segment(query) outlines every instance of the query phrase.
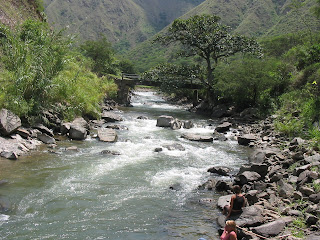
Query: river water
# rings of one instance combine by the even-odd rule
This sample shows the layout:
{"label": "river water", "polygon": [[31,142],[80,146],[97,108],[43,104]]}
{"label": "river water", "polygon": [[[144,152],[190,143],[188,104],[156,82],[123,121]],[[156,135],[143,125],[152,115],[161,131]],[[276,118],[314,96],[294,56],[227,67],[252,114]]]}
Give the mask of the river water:
{"label": "river water", "polygon": [[[196,190],[197,186],[205,182],[210,176],[206,169],[213,166],[228,166],[235,170],[248,161],[246,149],[238,145],[236,141],[205,143],[191,142],[180,137],[184,133],[199,133],[207,136],[213,133],[215,123],[210,127],[207,119],[188,112],[181,107],[168,104],[158,95],[153,92],[137,92],[131,101],[134,107],[120,109],[124,120],[120,124],[126,126],[129,130],[117,130],[119,138],[117,143],[102,143],[92,137],[83,142],[60,141],[55,154],[48,151],[41,151],[15,161],[0,159],[0,179],[8,180],[7,184],[0,186],[0,198],[11,205],[11,210],[0,215],[0,239],[103,239],[146,240],[177,239],[196,240],[201,237],[216,239],[218,227],[215,219],[221,212],[208,204],[199,203],[199,199],[212,198],[214,206],[219,195],[214,192]],[[192,120],[195,124],[195,128],[175,130],[156,127],[156,118],[161,115],[170,115],[183,120]],[[185,151],[174,150],[170,151],[162,146],[178,143],[184,146]],[[104,150],[118,151],[122,155],[104,155],[100,153]],[[66,146],[78,146],[79,152],[65,151]],[[163,151],[158,153],[153,150],[158,147],[163,147]],[[147,120],[138,119],[139,116],[146,116]],[[176,190],[170,190],[169,186],[175,186]]]}

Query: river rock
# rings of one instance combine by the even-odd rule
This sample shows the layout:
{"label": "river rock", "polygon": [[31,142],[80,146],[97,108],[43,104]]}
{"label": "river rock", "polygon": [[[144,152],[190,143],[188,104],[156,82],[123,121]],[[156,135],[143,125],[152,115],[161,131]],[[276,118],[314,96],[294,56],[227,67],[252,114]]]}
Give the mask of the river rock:
{"label": "river rock", "polygon": [[184,134],[180,137],[187,139],[191,141],[207,142],[213,142],[213,137],[211,136],[204,136],[196,134]]}
{"label": "river rock", "polygon": [[238,136],[238,144],[241,145],[247,146],[251,143],[256,141],[256,136],[251,134],[245,134],[241,136]]}
{"label": "river rock", "polygon": [[88,123],[84,118],[80,117],[79,118],[75,118],[71,123],[71,125],[76,125],[81,126],[81,127],[86,129],[89,130],[89,125]]}
{"label": "river rock", "polygon": [[240,113],[240,117],[241,117],[248,120],[255,119],[257,119],[258,113],[259,112],[257,108],[248,108],[244,110]]}
{"label": "river rock", "polygon": [[71,124],[69,132],[69,138],[75,140],[85,140],[87,136],[87,129],[82,127],[82,126],[74,124]]}
{"label": "river rock", "polygon": [[242,213],[238,219],[236,219],[236,224],[241,227],[253,227],[261,225],[263,222],[264,224],[263,210],[263,206],[253,205],[252,206],[246,207],[243,208],[243,212]]}
{"label": "river rock", "polygon": [[310,201],[316,204],[318,204],[320,201],[320,192],[318,192],[318,193],[310,195],[309,198]]}
{"label": "river rock", "polygon": [[301,186],[300,188],[299,186],[299,191],[305,196],[309,196],[313,194],[315,194],[315,192],[312,188],[305,186]]}
{"label": "river rock", "polygon": [[229,131],[229,130],[232,125],[232,124],[228,122],[225,122],[221,124],[216,127],[215,130],[216,131],[220,133],[223,133]]}
{"label": "river rock", "polygon": [[228,110],[228,106],[223,104],[219,105],[218,105],[214,107],[211,111],[211,117],[214,118],[220,118],[226,116]]}
{"label": "river rock", "polygon": [[155,147],[154,152],[162,152],[163,150],[163,148],[159,147],[157,148],[156,149]]}
{"label": "river rock", "polygon": [[100,140],[100,141],[107,142],[116,142],[118,138],[116,131],[112,129],[106,128],[101,128],[99,129],[98,130],[98,136]]}
{"label": "river rock", "polygon": [[78,152],[79,150],[77,146],[70,146],[72,147],[68,147],[67,146],[66,151],[71,151]]}
{"label": "river rock", "polygon": [[71,123],[62,123],[60,126],[60,133],[63,135],[67,135],[65,134],[69,133],[71,125]]}
{"label": "river rock", "polygon": [[184,121],[183,124],[183,128],[188,129],[189,129],[193,128],[194,124],[193,125],[192,121],[188,120],[186,121]]}
{"label": "river rock", "polygon": [[171,151],[174,150],[185,151],[185,149],[181,144],[177,143],[173,144],[167,145],[162,146],[164,147]]}
{"label": "river rock", "polygon": [[34,127],[34,128],[39,130],[41,132],[47,135],[52,137],[54,136],[53,131],[48,128],[42,124],[36,124]]}
{"label": "river rock", "polygon": [[18,158],[18,156],[15,152],[11,151],[5,151],[1,152],[0,156],[7,159],[12,160],[17,160]]}
{"label": "river rock", "polygon": [[144,120],[148,120],[148,117],[144,116],[138,116],[137,119]]}
{"label": "river rock", "polygon": [[212,167],[207,170],[207,172],[214,173],[215,173],[222,176],[229,176],[229,174],[231,171],[231,169],[227,167],[223,167],[219,166],[221,167]]}
{"label": "river rock", "polygon": [[161,115],[163,116],[161,116],[157,119],[157,123],[156,126],[159,127],[171,127],[171,122],[175,120],[174,119],[172,116]]}
{"label": "river rock", "polygon": [[108,128],[119,130],[129,130],[128,127],[127,127],[123,125],[109,125],[105,127]]}
{"label": "river rock", "polygon": [[31,137],[31,133],[26,129],[21,127],[17,129],[16,132],[18,134],[23,138],[27,139]]}
{"label": "river rock", "polygon": [[198,185],[198,190],[205,190],[212,191],[214,189],[217,182],[215,179],[209,179],[208,181],[203,184],[199,186]]}
{"label": "river rock", "polygon": [[286,183],[284,180],[280,180],[277,185],[278,185],[278,188],[279,196],[284,198],[288,198],[292,196],[294,192],[294,189],[291,184]]}
{"label": "river rock", "polygon": [[101,150],[101,154],[106,155],[121,155],[121,153],[116,151],[107,150],[103,150],[102,152]]}
{"label": "river rock", "polygon": [[284,221],[280,218],[275,221],[267,223],[257,227],[252,228],[252,231],[267,238],[276,236],[281,233],[284,229],[286,225],[285,221]]}
{"label": "river rock", "polygon": [[170,122],[170,128],[174,130],[180,129],[182,126],[182,122],[180,120],[176,119],[174,119],[174,120]]}
{"label": "river rock", "polygon": [[102,114],[101,118],[105,120],[107,122],[112,122],[123,121],[123,118],[119,115],[115,113],[108,111],[104,111]]}
{"label": "river rock", "polygon": [[11,208],[11,204],[10,202],[6,197],[0,196],[0,213],[3,213],[9,211]]}
{"label": "river rock", "polygon": [[38,133],[37,136],[37,138],[41,141],[46,144],[56,144],[56,142],[54,138],[45,133]]}
{"label": "river rock", "polygon": [[311,156],[305,157],[305,159],[304,159],[306,162],[315,164],[318,163],[319,165],[320,159],[320,154],[318,153],[315,154]]}
{"label": "river rock", "polygon": [[217,204],[217,206],[221,209],[222,209],[225,207],[223,206],[230,205],[230,201],[233,194],[228,194],[230,195],[227,195],[219,197]]}
{"label": "river rock", "polygon": [[240,185],[243,185],[248,183],[257,181],[261,179],[261,175],[256,172],[250,171],[247,171],[243,172],[243,173],[239,175]]}
{"label": "river rock", "polygon": [[10,111],[6,109],[1,109],[0,112],[0,134],[4,135],[2,136],[7,136],[11,134],[16,131],[20,126],[21,128],[21,121],[19,117]]}
{"label": "river rock", "polygon": [[215,185],[216,192],[217,191],[226,191],[231,190],[231,186],[230,188],[231,183],[223,180],[218,180]]}

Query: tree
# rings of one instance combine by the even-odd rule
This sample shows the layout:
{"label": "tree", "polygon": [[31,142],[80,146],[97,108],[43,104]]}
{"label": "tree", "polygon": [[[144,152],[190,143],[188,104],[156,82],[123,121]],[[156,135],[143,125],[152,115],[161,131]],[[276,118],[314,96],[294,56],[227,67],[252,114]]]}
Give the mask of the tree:
{"label": "tree", "polygon": [[104,35],[102,38],[96,41],[91,41],[93,40],[86,41],[82,46],[81,44],[80,49],[84,56],[91,58],[93,61],[93,67],[92,71],[96,73],[100,76],[107,74],[116,74],[119,70],[117,66],[116,60],[114,55],[114,51],[111,44]]}
{"label": "tree", "polygon": [[316,17],[319,18],[320,18],[320,0],[317,0],[317,3],[313,10]]}
{"label": "tree", "polygon": [[203,14],[205,15],[196,15],[185,20],[183,19],[176,19],[166,33],[159,36],[156,40],[165,45],[176,42],[182,44],[183,48],[179,55],[187,57],[197,56],[206,62],[206,79],[201,79],[209,94],[209,100],[214,94],[213,90],[216,83],[213,73],[220,59],[231,56],[239,52],[246,53],[254,53],[252,52],[260,53],[261,49],[258,43],[254,39],[243,36],[237,34],[233,35],[229,33],[230,27],[219,23],[220,19],[218,16]]}

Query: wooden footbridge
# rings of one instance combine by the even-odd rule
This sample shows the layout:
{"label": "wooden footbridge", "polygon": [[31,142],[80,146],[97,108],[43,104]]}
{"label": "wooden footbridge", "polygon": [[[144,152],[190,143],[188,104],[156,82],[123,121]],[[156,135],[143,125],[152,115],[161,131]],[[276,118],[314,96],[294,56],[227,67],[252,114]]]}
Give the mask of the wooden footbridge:
{"label": "wooden footbridge", "polygon": [[[128,105],[130,105],[130,91],[135,88],[136,85],[151,86],[158,87],[161,85],[161,81],[157,81],[148,79],[142,79],[140,75],[136,74],[132,74],[122,73],[121,78],[118,78],[114,79],[116,84],[118,85],[118,101],[123,104]],[[194,91],[195,98],[198,98],[198,89],[204,88],[200,81],[190,80],[191,81],[186,81],[182,86],[182,88],[193,89]]]}
{"label": "wooden footbridge", "polygon": [[[137,85],[152,86],[158,87],[161,85],[161,81],[157,81],[148,79],[145,79],[141,78],[141,76],[137,74],[132,74],[122,73],[121,78],[122,79],[116,79],[117,85],[119,81],[120,82],[133,88]],[[200,81],[201,80],[193,80],[191,79],[190,81],[186,81],[183,85],[182,83],[182,88],[193,89],[199,89],[203,88],[203,86]]]}

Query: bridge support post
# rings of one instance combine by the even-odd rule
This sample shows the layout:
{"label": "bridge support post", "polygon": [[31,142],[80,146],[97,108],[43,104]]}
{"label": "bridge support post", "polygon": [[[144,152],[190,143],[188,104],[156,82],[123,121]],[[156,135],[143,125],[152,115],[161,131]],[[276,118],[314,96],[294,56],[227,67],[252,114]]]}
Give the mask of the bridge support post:
{"label": "bridge support post", "polygon": [[196,88],[193,92],[193,107],[196,107],[199,103],[199,93],[197,89]]}

